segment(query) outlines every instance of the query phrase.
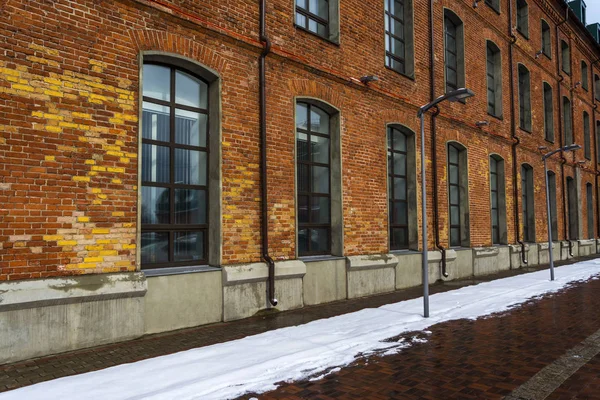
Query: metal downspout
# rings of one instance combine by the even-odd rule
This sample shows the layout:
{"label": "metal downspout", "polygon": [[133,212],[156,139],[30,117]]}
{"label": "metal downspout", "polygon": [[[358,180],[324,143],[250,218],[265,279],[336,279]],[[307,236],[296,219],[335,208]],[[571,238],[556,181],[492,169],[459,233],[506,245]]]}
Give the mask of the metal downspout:
{"label": "metal downspout", "polygon": [[[439,108],[431,116],[431,130],[432,152],[432,169],[433,175],[432,179],[433,195],[433,211],[434,221],[435,243],[436,248],[441,251],[441,265],[442,275],[447,278],[448,277],[446,259],[446,249],[440,243],[439,228],[437,176],[437,152],[436,129],[436,118],[439,113]],[[434,0],[430,0],[430,14],[429,18],[430,30],[430,101],[435,100],[435,53],[434,30]],[[423,240],[428,240],[428,238],[423,238]]]}
{"label": "metal downspout", "polygon": [[270,52],[271,47],[271,43],[265,32],[266,0],[259,0],[259,12],[260,16],[259,27],[259,39],[263,46],[263,50],[260,55],[259,60],[259,89],[260,139],[261,161],[260,167],[261,181],[261,200],[262,222],[261,227],[262,249],[262,257],[268,265],[268,298],[271,305],[276,306],[278,302],[275,296],[275,265],[274,261],[269,254],[268,229],[268,208],[267,167],[267,142],[266,119],[266,82],[265,59]]}
{"label": "metal downspout", "polygon": [[511,39],[509,49],[509,63],[510,67],[509,71],[510,77],[510,89],[511,123],[511,135],[514,143],[511,145],[513,170],[512,176],[513,180],[514,213],[516,241],[521,247],[521,257],[523,264],[527,265],[528,261],[526,257],[525,248],[525,243],[520,240],[519,198],[518,193],[518,184],[517,173],[518,169],[517,156],[517,147],[520,143],[520,140],[516,134],[515,102],[514,97],[515,93],[513,47],[517,39],[513,32],[513,2],[509,1],[509,8],[508,12],[509,18],[509,36]]}
{"label": "metal downspout", "polygon": [[[596,119],[596,114],[598,106],[596,98],[597,95],[595,82],[594,65],[600,61],[600,59],[598,59],[591,64],[592,83],[593,103],[594,104],[593,111],[593,124],[592,128],[594,133],[594,152],[595,156],[594,159],[595,181],[595,195],[596,199],[595,203],[596,213],[596,222],[597,226],[596,233],[596,238],[600,237],[600,204],[598,200],[598,178],[599,174],[598,165],[599,160],[598,147],[598,135]],[[596,242],[596,251],[598,252],[597,240]]]}
{"label": "metal downspout", "polygon": [[[563,121],[562,122],[564,112],[562,104],[562,84],[564,77],[561,72],[561,61],[559,31],[559,27],[568,21],[569,11],[569,6],[565,5],[566,7],[565,12],[566,10],[565,19],[556,25],[555,33],[556,49],[556,56],[557,74],[559,78],[558,82],[559,124],[559,132],[563,133],[559,135],[559,146],[564,147],[563,139],[565,134],[564,130]],[[565,238],[569,244],[569,255],[573,258],[572,247],[572,243],[569,237],[569,232],[567,224],[567,210],[565,181],[564,165],[567,161],[562,151],[560,156],[562,196],[563,206],[563,226]]]}

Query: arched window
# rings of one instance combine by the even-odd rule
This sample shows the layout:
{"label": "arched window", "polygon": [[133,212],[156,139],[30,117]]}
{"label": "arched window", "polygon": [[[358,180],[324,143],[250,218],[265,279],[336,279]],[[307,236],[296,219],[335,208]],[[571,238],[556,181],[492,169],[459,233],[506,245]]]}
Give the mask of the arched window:
{"label": "arched window", "polygon": [[554,126],[553,103],[553,92],[552,88],[550,84],[544,81],[543,86],[543,95],[544,117],[544,132],[546,141],[554,142]]}
{"label": "arched window", "polygon": [[465,86],[464,46],[464,30],[462,20],[456,14],[446,8],[444,11],[445,51],[445,68],[446,92],[450,92],[457,89]]}
{"label": "arched window", "polygon": [[389,217],[389,230],[390,250],[413,249],[418,249],[418,241],[416,185],[416,162],[414,133],[405,127],[397,125],[390,125],[387,130],[388,156],[388,181]]}
{"label": "arched window", "polygon": [[597,101],[600,101],[600,77],[596,74],[594,74],[594,96]]}
{"label": "arched window", "polygon": [[470,242],[470,235],[469,226],[470,222],[469,213],[468,186],[467,159],[467,153],[465,148],[458,143],[450,142],[447,147],[448,155],[448,175],[449,211],[450,233],[449,238],[450,246],[457,246],[468,247]]}
{"label": "arched window", "polygon": [[568,219],[569,235],[569,239],[574,240],[579,239],[579,225],[578,206],[577,191],[575,181],[572,177],[567,177],[567,191]]}
{"label": "arched window", "polygon": [[535,242],[535,214],[534,201],[533,178],[533,168],[527,164],[523,164],[521,168],[521,178],[522,200],[523,222],[523,237],[525,242]]}
{"label": "arched window", "polygon": [[555,173],[551,171],[548,171],[548,183],[549,195],[550,209],[551,231],[553,240],[558,240],[558,228],[557,211],[556,178]]}
{"label": "arched window", "polygon": [[520,64],[518,66],[519,102],[520,128],[530,133],[532,129],[531,110],[530,78],[529,70],[524,65]]}
{"label": "arched window", "polygon": [[561,63],[562,69],[566,74],[570,75],[571,71],[570,62],[571,64],[570,57],[570,49],[568,44],[563,40],[561,40],[561,54],[562,58]]}
{"label": "arched window", "polygon": [[339,146],[339,113],[332,107],[324,103],[309,99],[299,100],[296,104],[296,157],[297,207],[298,225],[297,230],[298,256],[333,254],[331,255],[342,255],[342,247],[341,178]]}
{"label": "arched window", "polygon": [[[220,254],[209,254],[209,228],[220,233],[220,206],[211,200],[211,184],[208,172],[219,160],[211,160],[212,155],[210,149],[218,145],[218,121],[211,118],[215,94],[209,94],[209,86],[216,82],[218,77],[188,61],[155,56],[144,56],[143,79],[141,179],[141,261],[143,269],[220,263]],[[218,159],[218,151],[213,156]]]}
{"label": "arched window", "polygon": [[506,201],[505,184],[504,161],[499,155],[490,155],[490,187],[491,209],[492,235],[492,244],[507,244],[506,219]]}
{"label": "arched window", "polygon": [[588,238],[591,239],[595,238],[594,231],[594,225],[593,196],[593,191],[591,183],[586,183],[586,191],[587,213],[587,228]]}
{"label": "arched window", "polygon": [[413,28],[413,5],[412,0],[385,0],[385,44],[386,52],[385,65],[390,68],[402,74],[412,77],[414,76],[414,51]]}
{"label": "arched window", "polygon": [[491,41],[487,41],[487,84],[488,106],[488,113],[493,116],[500,117],[502,116],[502,73],[500,49]]}
{"label": "arched window", "polygon": [[544,20],[541,21],[542,37],[542,53],[549,58],[552,58],[551,53],[552,49],[551,42],[551,32],[549,24]]}
{"label": "arched window", "polygon": [[584,141],[584,157],[589,160],[591,160],[591,148],[590,125],[590,119],[589,115],[585,110],[583,113],[583,119]]}
{"label": "arched window", "polygon": [[589,90],[589,78],[588,67],[586,62],[582,60],[581,63],[581,79],[582,87],[585,91]]}
{"label": "arched window", "polygon": [[563,97],[563,134],[564,132],[565,145],[573,144],[573,137],[571,111],[571,102],[567,97]]}
{"label": "arched window", "polygon": [[522,34],[525,38],[529,38],[528,21],[529,16],[528,13],[528,3],[524,0],[516,0],[517,8],[517,31]]}

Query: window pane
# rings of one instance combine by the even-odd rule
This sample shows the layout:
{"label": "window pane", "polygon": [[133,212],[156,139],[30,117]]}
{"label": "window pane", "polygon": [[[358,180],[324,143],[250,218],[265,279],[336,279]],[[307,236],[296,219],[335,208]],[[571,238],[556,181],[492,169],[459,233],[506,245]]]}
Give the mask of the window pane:
{"label": "window pane", "polygon": [[312,174],[312,191],[316,193],[329,193],[329,167],[311,166]]}
{"label": "window pane", "polygon": [[206,224],[206,210],[207,206],[206,199],[206,191],[202,190],[180,189],[175,189],[175,224]]}
{"label": "window pane", "polygon": [[297,136],[297,160],[306,161],[308,161],[308,138],[307,134],[298,131]]}
{"label": "window pane", "polygon": [[206,166],[207,156],[206,152],[181,149],[175,149],[175,184],[206,185]]}
{"label": "window pane", "polygon": [[142,224],[168,224],[170,221],[169,217],[170,207],[170,202],[169,189],[166,188],[142,186],[142,202],[141,209],[142,213],[141,220]]}
{"label": "window pane", "polygon": [[317,33],[319,36],[326,37],[327,35],[327,30],[326,26],[320,23],[318,23],[317,26]]}
{"label": "window pane", "polygon": [[327,164],[329,164],[329,155],[330,157],[329,148],[329,139],[318,136],[311,136],[311,157],[313,162],[317,162]]}
{"label": "window pane", "polygon": [[317,229],[310,229],[310,240],[311,252],[325,252],[329,250],[329,242],[328,229],[324,228],[319,228]]}
{"label": "window pane", "polygon": [[326,0],[309,0],[309,11],[314,14],[315,14],[324,19],[328,19],[328,1]]}
{"label": "window pane", "polygon": [[497,175],[495,174],[491,174],[490,179],[490,184],[492,189],[497,188]]}
{"label": "window pane", "polygon": [[168,107],[155,104],[148,102],[143,102],[142,138],[166,142],[170,141],[170,116]]}
{"label": "window pane", "polygon": [[170,100],[170,69],[167,67],[156,65],[145,64],[143,67],[143,96],[146,96],[161,100],[168,101]]}
{"label": "window pane", "polygon": [[308,196],[298,196],[298,221],[300,224],[305,223],[309,223],[308,200]]}
{"label": "window pane", "polygon": [[499,225],[498,224],[498,211],[496,210],[492,210],[492,224],[495,226]]}
{"label": "window pane", "polygon": [[310,188],[309,181],[310,183],[309,176],[309,166],[304,164],[298,164],[297,168],[298,174],[297,179],[298,191],[303,192],[308,192]]}
{"label": "window pane", "polygon": [[451,228],[450,233],[450,245],[454,247],[455,246],[459,246],[461,245],[460,240],[460,232],[459,228]]}
{"label": "window pane", "polygon": [[454,185],[453,185],[449,187],[450,191],[450,203],[453,204],[459,204],[459,187]]}
{"label": "window pane", "polygon": [[406,200],[406,179],[404,178],[395,178],[393,179],[394,183],[394,199],[399,200]]}
{"label": "window pane", "polygon": [[141,262],[145,264],[148,263],[161,263],[168,262],[169,252],[169,237],[168,233],[148,232],[143,232],[141,235]]}
{"label": "window pane", "polygon": [[457,184],[459,183],[459,179],[458,166],[454,165],[449,165],[449,182],[452,184]]}
{"label": "window pane", "polygon": [[199,79],[180,71],[176,71],[176,103],[193,107],[197,107],[207,109],[207,85]]}
{"label": "window pane", "polygon": [[497,162],[496,160],[492,158],[490,164],[490,171],[491,173],[495,173],[497,169]]}
{"label": "window pane", "polygon": [[394,161],[394,174],[398,175],[402,175],[405,176],[406,174],[406,156],[405,154],[395,153],[393,157]]}
{"label": "window pane", "polygon": [[194,232],[174,232],[174,261],[185,261],[200,260],[204,259],[204,231],[196,231]]}
{"label": "window pane", "polygon": [[325,134],[329,134],[329,115],[324,111],[316,107],[311,107],[310,120],[311,127],[311,131],[320,133]]}
{"label": "window pane", "polygon": [[305,9],[307,8],[306,3],[307,0],[296,0],[296,5],[300,7]]}
{"label": "window pane", "polygon": [[311,200],[311,223],[330,223],[330,199],[327,197],[313,197]]}
{"label": "window pane", "polygon": [[142,181],[161,183],[169,183],[170,179],[169,175],[170,171],[170,161],[169,148],[167,147],[143,143],[142,148]]}
{"label": "window pane", "polygon": [[407,228],[393,228],[392,231],[392,241],[393,247],[397,249],[402,248],[406,248],[408,245],[408,241]]}
{"label": "window pane", "polygon": [[176,109],[175,130],[175,143],[188,145],[206,147],[206,139],[207,115],[179,109]]}
{"label": "window pane", "polygon": [[307,130],[308,126],[308,122],[307,105],[302,103],[297,103],[296,106],[296,127],[302,129]]}
{"label": "window pane", "polygon": [[393,141],[394,139],[394,150],[406,152],[406,137],[403,133],[396,130],[394,130]]}
{"label": "window pane", "polygon": [[450,209],[450,221],[451,225],[460,225],[460,207],[458,206],[451,206]]}
{"label": "window pane", "polygon": [[492,209],[493,208],[498,208],[498,197],[497,193],[493,192],[491,198]]}
{"label": "window pane", "polygon": [[300,229],[298,232],[298,253],[301,255],[307,252],[308,252],[308,229]]}
{"label": "window pane", "polygon": [[393,224],[407,225],[408,223],[407,203],[403,201],[398,201],[400,202],[394,202],[394,219]]}
{"label": "window pane", "polygon": [[296,24],[299,26],[306,28],[306,26],[307,20],[305,16],[299,13],[296,13]]}
{"label": "window pane", "polygon": [[318,31],[317,32],[318,27],[318,23],[314,20],[309,18],[308,21],[308,30],[312,32],[317,33]]}

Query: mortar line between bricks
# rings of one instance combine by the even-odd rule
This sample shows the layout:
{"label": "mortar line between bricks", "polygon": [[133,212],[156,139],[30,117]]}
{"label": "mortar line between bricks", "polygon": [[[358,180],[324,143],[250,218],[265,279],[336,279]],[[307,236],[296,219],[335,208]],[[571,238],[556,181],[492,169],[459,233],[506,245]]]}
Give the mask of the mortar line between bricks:
{"label": "mortar line between bricks", "polygon": [[600,354],[600,329],[587,338],[582,342],[568,351],[562,356],[541,370],[530,379],[504,398],[506,400],[542,400],[546,398],[550,395],[557,389],[570,377],[582,367],[593,359],[596,355]]}

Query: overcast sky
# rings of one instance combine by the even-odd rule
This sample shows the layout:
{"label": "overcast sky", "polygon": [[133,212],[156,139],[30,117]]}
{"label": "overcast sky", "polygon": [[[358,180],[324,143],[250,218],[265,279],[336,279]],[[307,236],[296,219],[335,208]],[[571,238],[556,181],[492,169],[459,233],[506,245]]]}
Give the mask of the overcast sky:
{"label": "overcast sky", "polygon": [[587,15],[587,23],[590,24],[598,22],[600,22],[600,0],[589,0],[585,1],[587,8],[586,7]]}

